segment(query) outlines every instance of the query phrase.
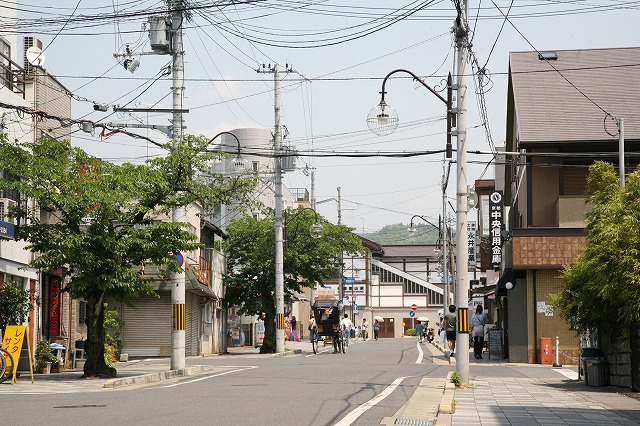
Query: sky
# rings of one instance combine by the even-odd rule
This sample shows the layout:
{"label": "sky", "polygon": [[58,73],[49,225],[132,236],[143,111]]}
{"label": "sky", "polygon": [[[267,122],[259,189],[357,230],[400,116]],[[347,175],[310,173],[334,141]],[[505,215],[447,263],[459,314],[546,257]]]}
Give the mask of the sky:
{"label": "sky", "polygon": [[[406,74],[387,80],[385,101],[397,111],[400,121],[398,129],[388,136],[376,136],[367,129],[366,117],[379,102],[382,78],[394,69],[406,69],[421,77],[424,83],[440,92],[448,73],[454,72],[455,54],[451,30],[456,13],[453,1],[266,0],[253,2],[191,0],[196,7],[185,26],[185,132],[210,137],[220,132],[247,127],[274,128],[273,75],[255,72],[263,64],[290,65],[292,72],[281,72],[281,121],[287,130],[286,144],[294,145],[300,153],[296,171],[285,173],[283,183],[290,188],[311,188],[310,178],[300,169],[315,168],[315,187],[319,213],[336,223],[337,217],[337,187],[341,188],[342,223],[369,233],[389,224],[409,223],[413,215],[422,215],[436,223],[442,210],[443,153],[446,137],[445,106],[440,100]],[[126,51],[151,52],[148,35],[143,26],[150,13],[160,15],[166,4],[161,1],[131,0],[18,0],[18,24],[2,19],[0,33],[36,36],[44,43],[45,68],[73,93],[72,118],[105,123],[147,123],[168,126],[170,115],[154,113],[129,114],[95,111],[93,105],[171,108],[171,78],[162,75],[171,59],[168,55],[142,55],[139,68],[131,74],[113,54]],[[506,125],[506,95],[509,52],[638,46],[640,33],[634,29],[640,20],[640,1],[472,0],[468,2],[472,64],[467,65],[468,84],[467,146],[469,151],[489,151],[504,144]],[[112,162],[142,162],[147,158],[162,154],[152,143],[122,135],[103,136],[72,129],[72,142],[91,154]],[[477,179],[493,179],[492,155],[468,154],[470,186]],[[128,129],[162,144],[168,140],[161,132],[143,129]],[[452,171],[446,197],[455,206],[455,175]],[[388,154],[420,151],[439,151],[433,154],[400,158]],[[478,89],[477,69],[483,69],[482,90]],[[486,121],[479,112],[482,99],[486,108]]]}

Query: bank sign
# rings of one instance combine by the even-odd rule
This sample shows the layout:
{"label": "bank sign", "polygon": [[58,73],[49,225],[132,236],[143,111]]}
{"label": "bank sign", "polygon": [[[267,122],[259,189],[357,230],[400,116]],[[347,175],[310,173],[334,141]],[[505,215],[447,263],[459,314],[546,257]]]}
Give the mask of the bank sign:
{"label": "bank sign", "polygon": [[0,238],[9,239],[14,239],[14,224],[9,222],[1,221],[0,222]]}
{"label": "bank sign", "polygon": [[490,238],[491,262],[494,270],[499,270],[502,262],[502,237],[501,232],[504,226],[504,216],[503,193],[502,191],[494,191],[489,198]]}

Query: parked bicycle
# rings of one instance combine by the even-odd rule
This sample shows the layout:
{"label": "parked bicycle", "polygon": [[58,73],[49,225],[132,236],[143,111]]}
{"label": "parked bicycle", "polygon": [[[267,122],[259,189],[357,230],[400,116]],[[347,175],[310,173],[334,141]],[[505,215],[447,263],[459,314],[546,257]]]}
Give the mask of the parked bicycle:
{"label": "parked bicycle", "polygon": [[14,366],[14,360],[12,356],[9,352],[4,349],[0,349],[0,383],[2,383],[8,379],[12,378]]}

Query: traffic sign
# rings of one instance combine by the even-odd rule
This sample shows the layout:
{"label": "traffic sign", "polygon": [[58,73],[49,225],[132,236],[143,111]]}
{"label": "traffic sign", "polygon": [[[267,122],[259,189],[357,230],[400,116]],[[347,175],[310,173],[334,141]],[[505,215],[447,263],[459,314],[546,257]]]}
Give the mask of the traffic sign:
{"label": "traffic sign", "polygon": [[409,312],[410,317],[414,317],[416,313],[415,314],[415,310],[414,312],[413,310]]}
{"label": "traffic sign", "polygon": [[355,278],[349,277],[345,277],[344,280],[345,284],[349,284],[351,285],[356,283],[356,282]]}
{"label": "traffic sign", "polygon": [[184,263],[184,256],[179,252],[175,253],[174,252],[174,256],[175,260],[179,267],[182,267]]}
{"label": "traffic sign", "polygon": [[412,311],[416,311],[418,307],[417,306],[416,304],[412,304],[411,309]]}

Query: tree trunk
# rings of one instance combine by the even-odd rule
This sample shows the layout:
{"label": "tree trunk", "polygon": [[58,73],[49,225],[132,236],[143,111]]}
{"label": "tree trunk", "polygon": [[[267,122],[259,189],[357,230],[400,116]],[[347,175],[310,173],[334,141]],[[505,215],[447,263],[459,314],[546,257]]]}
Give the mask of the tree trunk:
{"label": "tree trunk", "polygon": [[111,378],[116,377],[117,370],[107,365],[104,359],[104,337],[105,335],[104,324],[105,307],[102,296],[94,298],[87,299],[88,308],[87,311],[87,340],[88,348],[84,348],[87,352],[87,359],[84,366],[84,373],[82,377],[104,377]]}
{"label": "tree trunk", "polygon": [[260,349],[260,353],[276,353],[276,333],[275,316],[270,313],[266,313],[264,320],[265,332],[263,344]]}

